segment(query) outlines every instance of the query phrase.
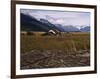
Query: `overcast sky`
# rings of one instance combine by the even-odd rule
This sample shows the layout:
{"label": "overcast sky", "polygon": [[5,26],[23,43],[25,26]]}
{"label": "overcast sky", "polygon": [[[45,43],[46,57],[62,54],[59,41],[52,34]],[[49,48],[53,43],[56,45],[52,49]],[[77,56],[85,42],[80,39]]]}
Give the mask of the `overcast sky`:
{"label": "overcast sky", "polygon": [[46,19],[54,24],[70,25],[78,25],[83,26],[81,25],[89,26],[90,24],[90,13],[88,12],[76,12],[66,11],[62,11],[48,10],[44,10],[30,9],[22,9],[20,10],[22,14],[23,13],[29,15],[38,19],[39,20],[41,18]]}

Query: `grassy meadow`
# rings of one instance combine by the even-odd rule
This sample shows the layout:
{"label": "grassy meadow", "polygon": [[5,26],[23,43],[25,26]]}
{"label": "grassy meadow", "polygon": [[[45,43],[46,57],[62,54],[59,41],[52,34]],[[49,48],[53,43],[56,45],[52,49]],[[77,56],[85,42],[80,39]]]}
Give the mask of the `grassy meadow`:
{"label": "grassy meadow", "polygon": [[63,34],[62,36],[42,36],[40,35],[44,33],[42,32],[34,32],[34,33],[33,35],[21,34],[21,53],[30,52],[30,51],[35,49],[38,50],[63,50],[69,52],[84,50],[88,50],[90,49],[89,40],[90,40],[89,35],[90,37],[89,33],[81,32],[64,33]]}

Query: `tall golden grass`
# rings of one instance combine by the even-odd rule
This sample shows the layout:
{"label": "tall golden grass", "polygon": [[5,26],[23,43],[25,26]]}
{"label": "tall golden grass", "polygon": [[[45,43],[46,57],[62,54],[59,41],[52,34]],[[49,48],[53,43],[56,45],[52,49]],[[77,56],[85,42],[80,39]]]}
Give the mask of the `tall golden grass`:
{"label": "tall golden grass", "polygon": [[30,52],[30,51],[35,49],[38,50],[63,50],[68,52],[72,51],[70,52],[84,50],[89,50],[90,48],[90,34],[85,32],[78,32],[68,33],[64,33],[64,36],[41,36],[41,33],[43,34],[43,32],[38,32],[34,32],[34,35],[21,34],[21,51],[22,53],[26,52]]}

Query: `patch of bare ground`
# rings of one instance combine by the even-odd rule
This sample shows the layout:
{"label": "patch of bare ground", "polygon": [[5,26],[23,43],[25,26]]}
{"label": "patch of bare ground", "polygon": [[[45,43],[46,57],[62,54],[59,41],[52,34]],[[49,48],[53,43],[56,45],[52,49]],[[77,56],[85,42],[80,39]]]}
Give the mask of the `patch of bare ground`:
{"label": "patch of bare ground", "polygon": [[21,53],[21,69],[32,69],[47,68],[52,68],[67,67],[76,67],[85,66],[89,66],[90,64],[90,56],[89,52],[91,51],[85,50],[78,51],[72,52],[70,52],[62,50],[32,50],[31,52]]}

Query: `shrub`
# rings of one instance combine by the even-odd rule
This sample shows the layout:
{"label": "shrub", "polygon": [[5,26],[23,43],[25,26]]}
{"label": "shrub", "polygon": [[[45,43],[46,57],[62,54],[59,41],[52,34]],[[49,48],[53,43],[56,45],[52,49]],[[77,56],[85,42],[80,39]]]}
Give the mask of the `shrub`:
{"label": "shrub", "polygon": [[27,32],[27,35],[36,35],[32,32]]}

